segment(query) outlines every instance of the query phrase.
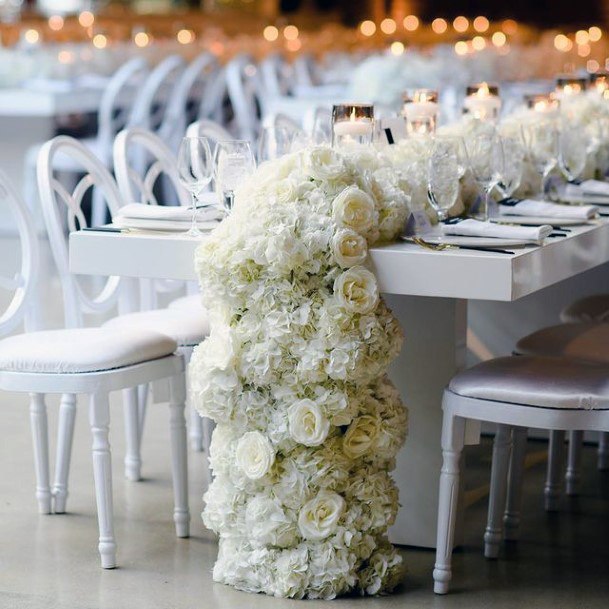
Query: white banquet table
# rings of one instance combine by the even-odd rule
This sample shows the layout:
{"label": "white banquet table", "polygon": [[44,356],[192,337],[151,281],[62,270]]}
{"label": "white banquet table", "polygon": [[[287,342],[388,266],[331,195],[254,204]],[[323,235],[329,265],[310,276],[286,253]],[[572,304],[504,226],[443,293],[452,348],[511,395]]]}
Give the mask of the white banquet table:
{"label": "white banquet table", "polygon": [[[394,543],[424,547],[435,547],[438,482],[441,463],[440,439],[442,390],[450,379],[465,362],[468,300],[509,302],[537,292],[609,261],[609,222],[603,219],[582,227],[572,227],[567,237],[550,238],[544,247],[531,246],[514,250],[514,255],[465,250],[431,251],[402,241],[371,249],[371,264],[387,301],[404,329],[406,338],[402,353],[392,366],[391,375],[410,411],[409,437],[399,456],[394,476],[400,490],[401,507],[395,524],[389,532]],[[118,275],[135,278],[161,278],[194,280],[193,256],[198,240],[180,235],[145,232],[116,233],[81,231],[70,235],[70,268],[75,274]],[[470,429],[468,439],[472,444],[478,441],[479,429]]]}

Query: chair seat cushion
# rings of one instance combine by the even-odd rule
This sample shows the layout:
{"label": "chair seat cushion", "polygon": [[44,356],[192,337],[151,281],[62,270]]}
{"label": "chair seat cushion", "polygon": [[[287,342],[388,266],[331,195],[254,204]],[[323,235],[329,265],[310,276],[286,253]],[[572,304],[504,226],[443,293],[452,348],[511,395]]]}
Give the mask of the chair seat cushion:
{"label": "chair seat cushion", "polygon": [[188,310],[180,310],[160,309],[149,311],[132,313],[118,316],[105,323],[103,327],[116,329],[131,328],[149,329],[167,335],[177,342],[178,346],[196,346],[209,335],[209,323],[207,314],[201,307],[196,313]]}
{"label": "chair seat cushion", "polygon": [[515,350],[515,354],[554,357],[565,357],[585,361],[609,364],[609,324],[589,322],[591,323],[581,323],[563,324],[542,329],[521,339],[517,344]]}
{"label": "chair seat cushion", "polygon": [[199,311],[204,308],[202,304],[200,295],[196,295],[184,296],[185,297],[178,298],[169,303],[168,309],[173,310],[190,310]]}
{"label": "chair seat cushion", "polygon": [[609,294],[601,294],[586,297],[578,300],[566,307],[561,313],[561,321],[568,323],[574,323],[595,321],[596,322],[609,322]]}
{"label": "chair seat cushion", "polygon": [[609,365],[591,364],[562,358],[523,357],[505,357],[487,361],[477,365],[456,375],[450,382],[449,390],[461,396],[500,402],[557,409],[609,409]]}
{"label": "chair seat cushion", "polygon": [[177,348],[176,341],[160,333],[133,329],[116,332],[101,328],[84,328],[33,332],[10,337],[0,341],[0,370],[5,371],[32,373],[83,373],[121,368],[171,355]]}

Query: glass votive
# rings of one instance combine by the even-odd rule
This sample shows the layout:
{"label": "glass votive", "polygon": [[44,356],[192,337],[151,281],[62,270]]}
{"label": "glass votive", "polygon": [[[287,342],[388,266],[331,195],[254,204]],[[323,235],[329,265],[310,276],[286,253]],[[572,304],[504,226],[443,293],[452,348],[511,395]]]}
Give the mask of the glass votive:
{"label": "glass votive", "polygon": [[369,104],[341,104],[333,106],[332,115],[332,145],[337,146],[354,143],[367,144],[371,144],[372,142],[374,127],[374,112],[373,105]]}
{"label": "glass votive", "polygon": [[606,92],[609,88],[609,72],[603,71],[599,71],[601,72],[591,73],[589,77],[590,79],[590,89],[595,90],[604,97]]}
{"label": "glass votive", "polygon": [[501,100],[499,96],[499,87],[496,85],[490,85],[485,82],[467,86],[463,108],[463,112],[470,114],[475,118],[485,121],[493,121],[498,118],[501,107]]}
{"label": "glass votive", "polygon": [[560,107],[560,100],[551,94],[532,94],[528,95],[525,95],[524,98],[527,108],[540,113],[548,113],[557,111]]}
{"label": "glass votive", "polygon": [[564,75],[556,78],[555,94],[560,98],[561,98],[579,94],[585,91],[587,86],[587,79],[584,77],[579,77],[571,75]]}
{"label": "glass votive", "polygon": [[403,114],[406,120],[408,134],[431,134],[435,133],[439,108],[438,101],[438,92],[430,89],[418,89],[411,92],[405,92],[403,96]]}

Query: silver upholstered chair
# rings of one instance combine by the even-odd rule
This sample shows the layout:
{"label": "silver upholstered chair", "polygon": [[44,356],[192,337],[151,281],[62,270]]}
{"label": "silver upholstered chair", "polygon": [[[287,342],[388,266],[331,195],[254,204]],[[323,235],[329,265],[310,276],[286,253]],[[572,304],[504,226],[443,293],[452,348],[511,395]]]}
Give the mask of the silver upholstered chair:
{"label": "silver upholstered chair", "polygon": [[[502,540],[504,523],[514,539],[520,519],[519,505],[521,469],[510,466],[510,455],[521,443],[513,441],[523,436],[527,428],[539,428],[562,432],[578,430],[601,430],[609,432],[609,365],[586,363],[564,358],[520,357],[512,356],[484,362],[455,376],[444,393],[442,441],[443,462],[440,479],[436,562],[433,574],[435,593],[447,594],[452,573],[451,562],[458,500],[461,454],[464,444],[478,442],[480,421],[495,423],[497,427],[494,443],[487,527],[484,536],[486,558],[497,558]],[[522,465],[523,455],[513,455],[512,465]]]}

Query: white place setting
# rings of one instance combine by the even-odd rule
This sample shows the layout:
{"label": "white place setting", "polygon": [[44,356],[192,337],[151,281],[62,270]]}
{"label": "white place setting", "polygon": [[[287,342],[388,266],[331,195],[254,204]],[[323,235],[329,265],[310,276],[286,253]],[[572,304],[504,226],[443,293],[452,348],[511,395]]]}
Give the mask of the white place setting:
{"label": "white place setting", "polygon": [[604,575],[609,457],[609,84],[606,35],[598,24],[574,31],[478,15],[424,20],[401,1],[367,3],[357,15],[330,3],[283,14],[279,3],[210,3],[184,10],[176,5],[157,15],[140,6],[69,6],[46,0],[32,14],[0,0],[0,56],[15,62],[0,70],[0,120],[8,137],[0,158],[0,393],[6,471],[2,506],[5,579],[0,585],[0,606],[191,607],[203,598],[214,607],[287,607],[291,600],[397,606],[431,606],[439,595],[470,607],[555,607],[601,606],[609,592]]}

